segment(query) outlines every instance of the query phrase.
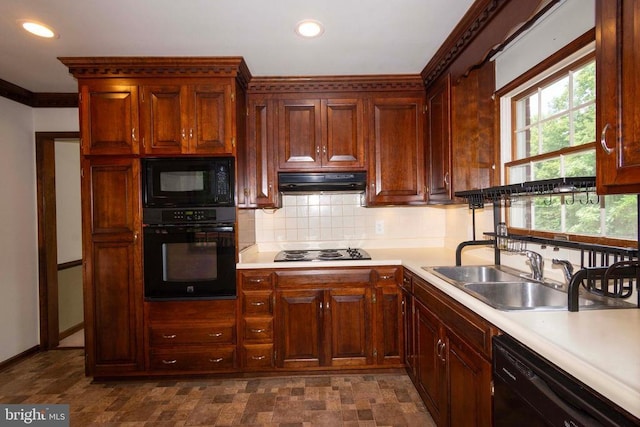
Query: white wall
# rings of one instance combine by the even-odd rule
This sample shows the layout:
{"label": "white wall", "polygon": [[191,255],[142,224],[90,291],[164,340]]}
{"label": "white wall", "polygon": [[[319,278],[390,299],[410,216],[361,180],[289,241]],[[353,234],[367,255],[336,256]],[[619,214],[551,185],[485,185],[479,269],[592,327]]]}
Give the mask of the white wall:
{"label": "white wall", "polygon": [[39,344],[38,281],[37,218],[36,188],[35,131],[75,131],[79,130],[77,109],[33,109],[7,99],[0,97],[0,143],[3,153],[0,157],[0,231],[0,314],[0,362],[15,356]]}
{"label": "white wall", "polygon": [[57,260],[58,264],[82,259],[81,197],[80,170],[80,153],[79,140],[55,140],[55,172],[56,206],[57,250]]}

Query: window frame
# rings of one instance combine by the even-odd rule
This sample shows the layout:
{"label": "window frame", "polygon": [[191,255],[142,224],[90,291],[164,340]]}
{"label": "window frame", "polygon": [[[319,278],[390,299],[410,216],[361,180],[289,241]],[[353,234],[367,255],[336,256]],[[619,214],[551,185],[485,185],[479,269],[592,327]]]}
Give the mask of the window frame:
{"label": "window frame", "polygon": [[[596,149],[596,141],[590,142],[516,160],[512,160],[513,153],[517,153],[515,104],[519,100],[535,92],[538,87],[558,79],[560,75],[565,74],[571,69],[575,69],[595,59],[595,30],[590,30],[585,33],[500,89],[495,93],[497,109],[500,113],[500,133],[499,150],[502,154],[501,169],[502,185],[508,183],[508,171],[510,167],[529,164],[533,161],[538,161]],[[527,235],[552,239],[557,238],[579,242],[601,244],[626,247],[634,244],[636,240],[560,232],[536,230],[511,226],[509,219],[509,203],[504,210],[508,228],[508,233],[516,235]],[[505,119],[504,110],[508,110],[508,118]]]}

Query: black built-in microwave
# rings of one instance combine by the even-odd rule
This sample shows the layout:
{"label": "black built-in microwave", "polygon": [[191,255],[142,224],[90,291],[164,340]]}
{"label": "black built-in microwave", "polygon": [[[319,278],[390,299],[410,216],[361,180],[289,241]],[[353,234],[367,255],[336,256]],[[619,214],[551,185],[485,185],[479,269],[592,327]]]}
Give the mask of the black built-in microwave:
{"label": "black built-in microwave", "polygon": [[169,208],[182,207],[186,208],[235,206],[234,181],[234,163],[232,157],[174,157],[170,158],[152,158],[142,159],[143,203],[144,208]]}

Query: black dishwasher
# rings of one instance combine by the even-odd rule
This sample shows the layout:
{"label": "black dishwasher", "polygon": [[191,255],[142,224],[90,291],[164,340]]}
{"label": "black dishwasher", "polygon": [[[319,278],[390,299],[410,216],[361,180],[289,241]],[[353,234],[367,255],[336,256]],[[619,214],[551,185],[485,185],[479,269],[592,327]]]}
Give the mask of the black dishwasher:
{"label": "black dishwasher", "polygon": [[506,335],[493,337],[493,377],[494,381],[493,420],[494,427],[520,426],[524,427],[543,426],[573,427],[582,426],[638,426],[639,420],[607,400],[514,339]]}

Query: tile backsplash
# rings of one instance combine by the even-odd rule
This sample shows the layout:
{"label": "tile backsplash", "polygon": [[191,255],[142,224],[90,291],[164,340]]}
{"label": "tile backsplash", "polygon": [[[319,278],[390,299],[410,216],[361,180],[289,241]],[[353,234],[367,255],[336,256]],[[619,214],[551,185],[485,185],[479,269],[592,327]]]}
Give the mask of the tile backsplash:
{"label": "tile backsplash", "polygon": [[437,208],[425,207],[400,207],[366,208],[361,205],[361,194],[314,194],[312,195],[283,195],[283,208],[276,210],[257,210],[255,216],[256,242],[262,245],[272,244],[276,247],[306,246],[320,242],[328,244],[367,247],[381,247],[396,246],[400,240],[403,247],[443,245],[446,229],[446,210]]}

